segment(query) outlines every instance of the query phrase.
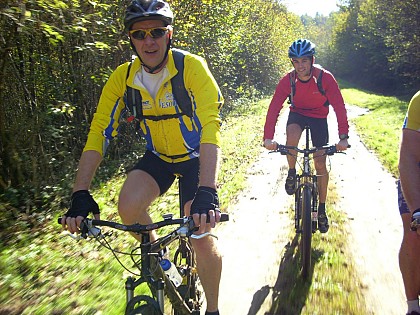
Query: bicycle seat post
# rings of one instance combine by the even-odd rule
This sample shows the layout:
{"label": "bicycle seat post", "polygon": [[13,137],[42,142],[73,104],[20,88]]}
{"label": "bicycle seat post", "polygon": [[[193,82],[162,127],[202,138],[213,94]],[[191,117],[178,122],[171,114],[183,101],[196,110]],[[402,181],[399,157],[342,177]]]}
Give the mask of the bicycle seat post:
{"label": "bicycle seat post", "polygon": [[141,257],[142,255],[141,264],[141,269],[144,270],[148,270],[148,269],[150,265],[150,258],[149,254],[151,245],[150,244],[150,236],[149,232],[142,232],[141,235],[141,246],[140,244],[141,252]]}

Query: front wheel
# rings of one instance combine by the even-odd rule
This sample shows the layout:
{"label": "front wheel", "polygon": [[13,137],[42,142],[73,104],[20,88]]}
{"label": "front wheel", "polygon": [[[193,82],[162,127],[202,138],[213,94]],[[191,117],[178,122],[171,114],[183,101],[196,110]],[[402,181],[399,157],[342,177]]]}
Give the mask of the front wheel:
{"label": "front wheel", "polygon": [[302,210],[302,227],[301,250],[302,275],[305,280],[309,277],[311,265],[311,250],[312,228],[312,198],[311,189],[305,185],[302,190],[301,208]]}
{"label": "front wheel", "polygon": [[132,298],[128,303],[126,308],[125,315],[133,315],[137,314],[148,315],[162,315],[162,312],[161,312],[158,304],[154,299],[149,296],[144,295],[140,295]]}

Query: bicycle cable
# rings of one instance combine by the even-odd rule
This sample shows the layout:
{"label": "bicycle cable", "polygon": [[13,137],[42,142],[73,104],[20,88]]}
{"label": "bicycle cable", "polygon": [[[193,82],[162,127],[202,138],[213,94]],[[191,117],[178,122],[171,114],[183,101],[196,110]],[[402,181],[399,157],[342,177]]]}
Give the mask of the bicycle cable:
{"label": "bicycle cable", "polygon": [[[110,251],[119,264],[127,271],[132,274],[136,276],[140,276],[142,275],[135,272],[134,272],[124,265],[124,263],[120,260],[116,254],[118,254],[130,256],[134,263],[132,254],[133,255],[140,255],[141,257],[141,254],[133,254],[134,249],[131,253],[119,251],[112,248],[105,235],[104,234],[95,235],[94,233],[94,237],[97,242],[102,246]],[[87,230],[92,231],[92,230],[89,226]],[[138,265],[136,262],[135,265],[138,269]],[[101,239],[100,235],[104,236]]]}

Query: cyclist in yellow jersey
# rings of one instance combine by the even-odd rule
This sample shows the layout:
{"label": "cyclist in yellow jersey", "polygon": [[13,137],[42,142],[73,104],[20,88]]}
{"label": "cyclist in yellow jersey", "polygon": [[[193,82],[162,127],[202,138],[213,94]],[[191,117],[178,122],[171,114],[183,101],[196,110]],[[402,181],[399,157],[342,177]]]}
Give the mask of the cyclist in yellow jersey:
{"label": "cyclist in yellow jersey", "polygon": [[[410,102],[405,120],[403,124],[402,138],[400,148],[399,166],[400,176],[400,182],[398,186],[399,194],[399,207],[403,224],[404,233],[399,255],[399,262],[405,289],[408,309],[406,314],[413,315],[420,315],[419,299],[420,289],[420,271],[419,266],[420,256],[420,90],[413,97]],[[419,228],[415,229],[418,223]]]}
{"label": "cyclist in yellow jersey", "polygon": [[[129,63],[122,64],[112,73],[104,87],[91,126],[87,141],[79,163],[69,211],[63,216],[63,227],[73,233],[78,232],[81,221],[91,212],[98,218],[100,210],[88,190],[110,140],[117,135],[120,120],[129,109],[125,95],[127,85],[140,92],[141,100],[142,116],[137,111],[133,113],[140,127],[140,131],[147,144],[145,153],[128,174],[119,196],[118,210],[122,220],[126,224],[139,223],[148,224],[152,222],[147,210],[153,201],[168,190],[177,176],[180,176],[181,198],[185,214],[193,216],[195,224],[199,227],[198,234],[209,231],[220,219],[219,202],[216,189],[216,184],[220,152],[220,109],[223,103],[223,98],[217,85],[203,58],[185,52],[184,63],[184,84],[192,103],[192,115],[173,115],[182,112],[174,97],[171,78],[178,72],[171,47],[173,14],[168,4],[162,0],[133,0],[126,10],[124,24],[136,57],[129,68]],[[206,315],[218,315],[218,298],[222,264],[221,257],[211,237],[191,240],[197,255],[198,274],[204,290],[207,302]],[[205,223],[208,216],[211,223]],[[157,236],[152,232],[151,239]]]}

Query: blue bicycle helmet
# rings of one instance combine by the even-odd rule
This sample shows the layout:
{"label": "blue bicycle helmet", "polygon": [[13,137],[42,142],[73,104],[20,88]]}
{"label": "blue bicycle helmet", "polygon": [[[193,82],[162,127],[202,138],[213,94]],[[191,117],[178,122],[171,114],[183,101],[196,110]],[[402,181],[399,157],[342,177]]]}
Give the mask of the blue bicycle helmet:
{"label": "blue bicycle helmet", "polygon": [[288,54],[289,58],[298,58],[308,56],[310,57],[315,55],[315,44],[314,44],[310,41],[306,39],[299,39],[292,43],[293,44],[289,47]]}
{"label": "blue bicycle helmet", "polygon": [[162,20],[167,25],[171,25],[173,22],[173,13],[170,8],[168,3],[162,0],[133,0],[127,8],[125,12],[124,22],[125,30],[128,31],[134,23],[145,20]]}

